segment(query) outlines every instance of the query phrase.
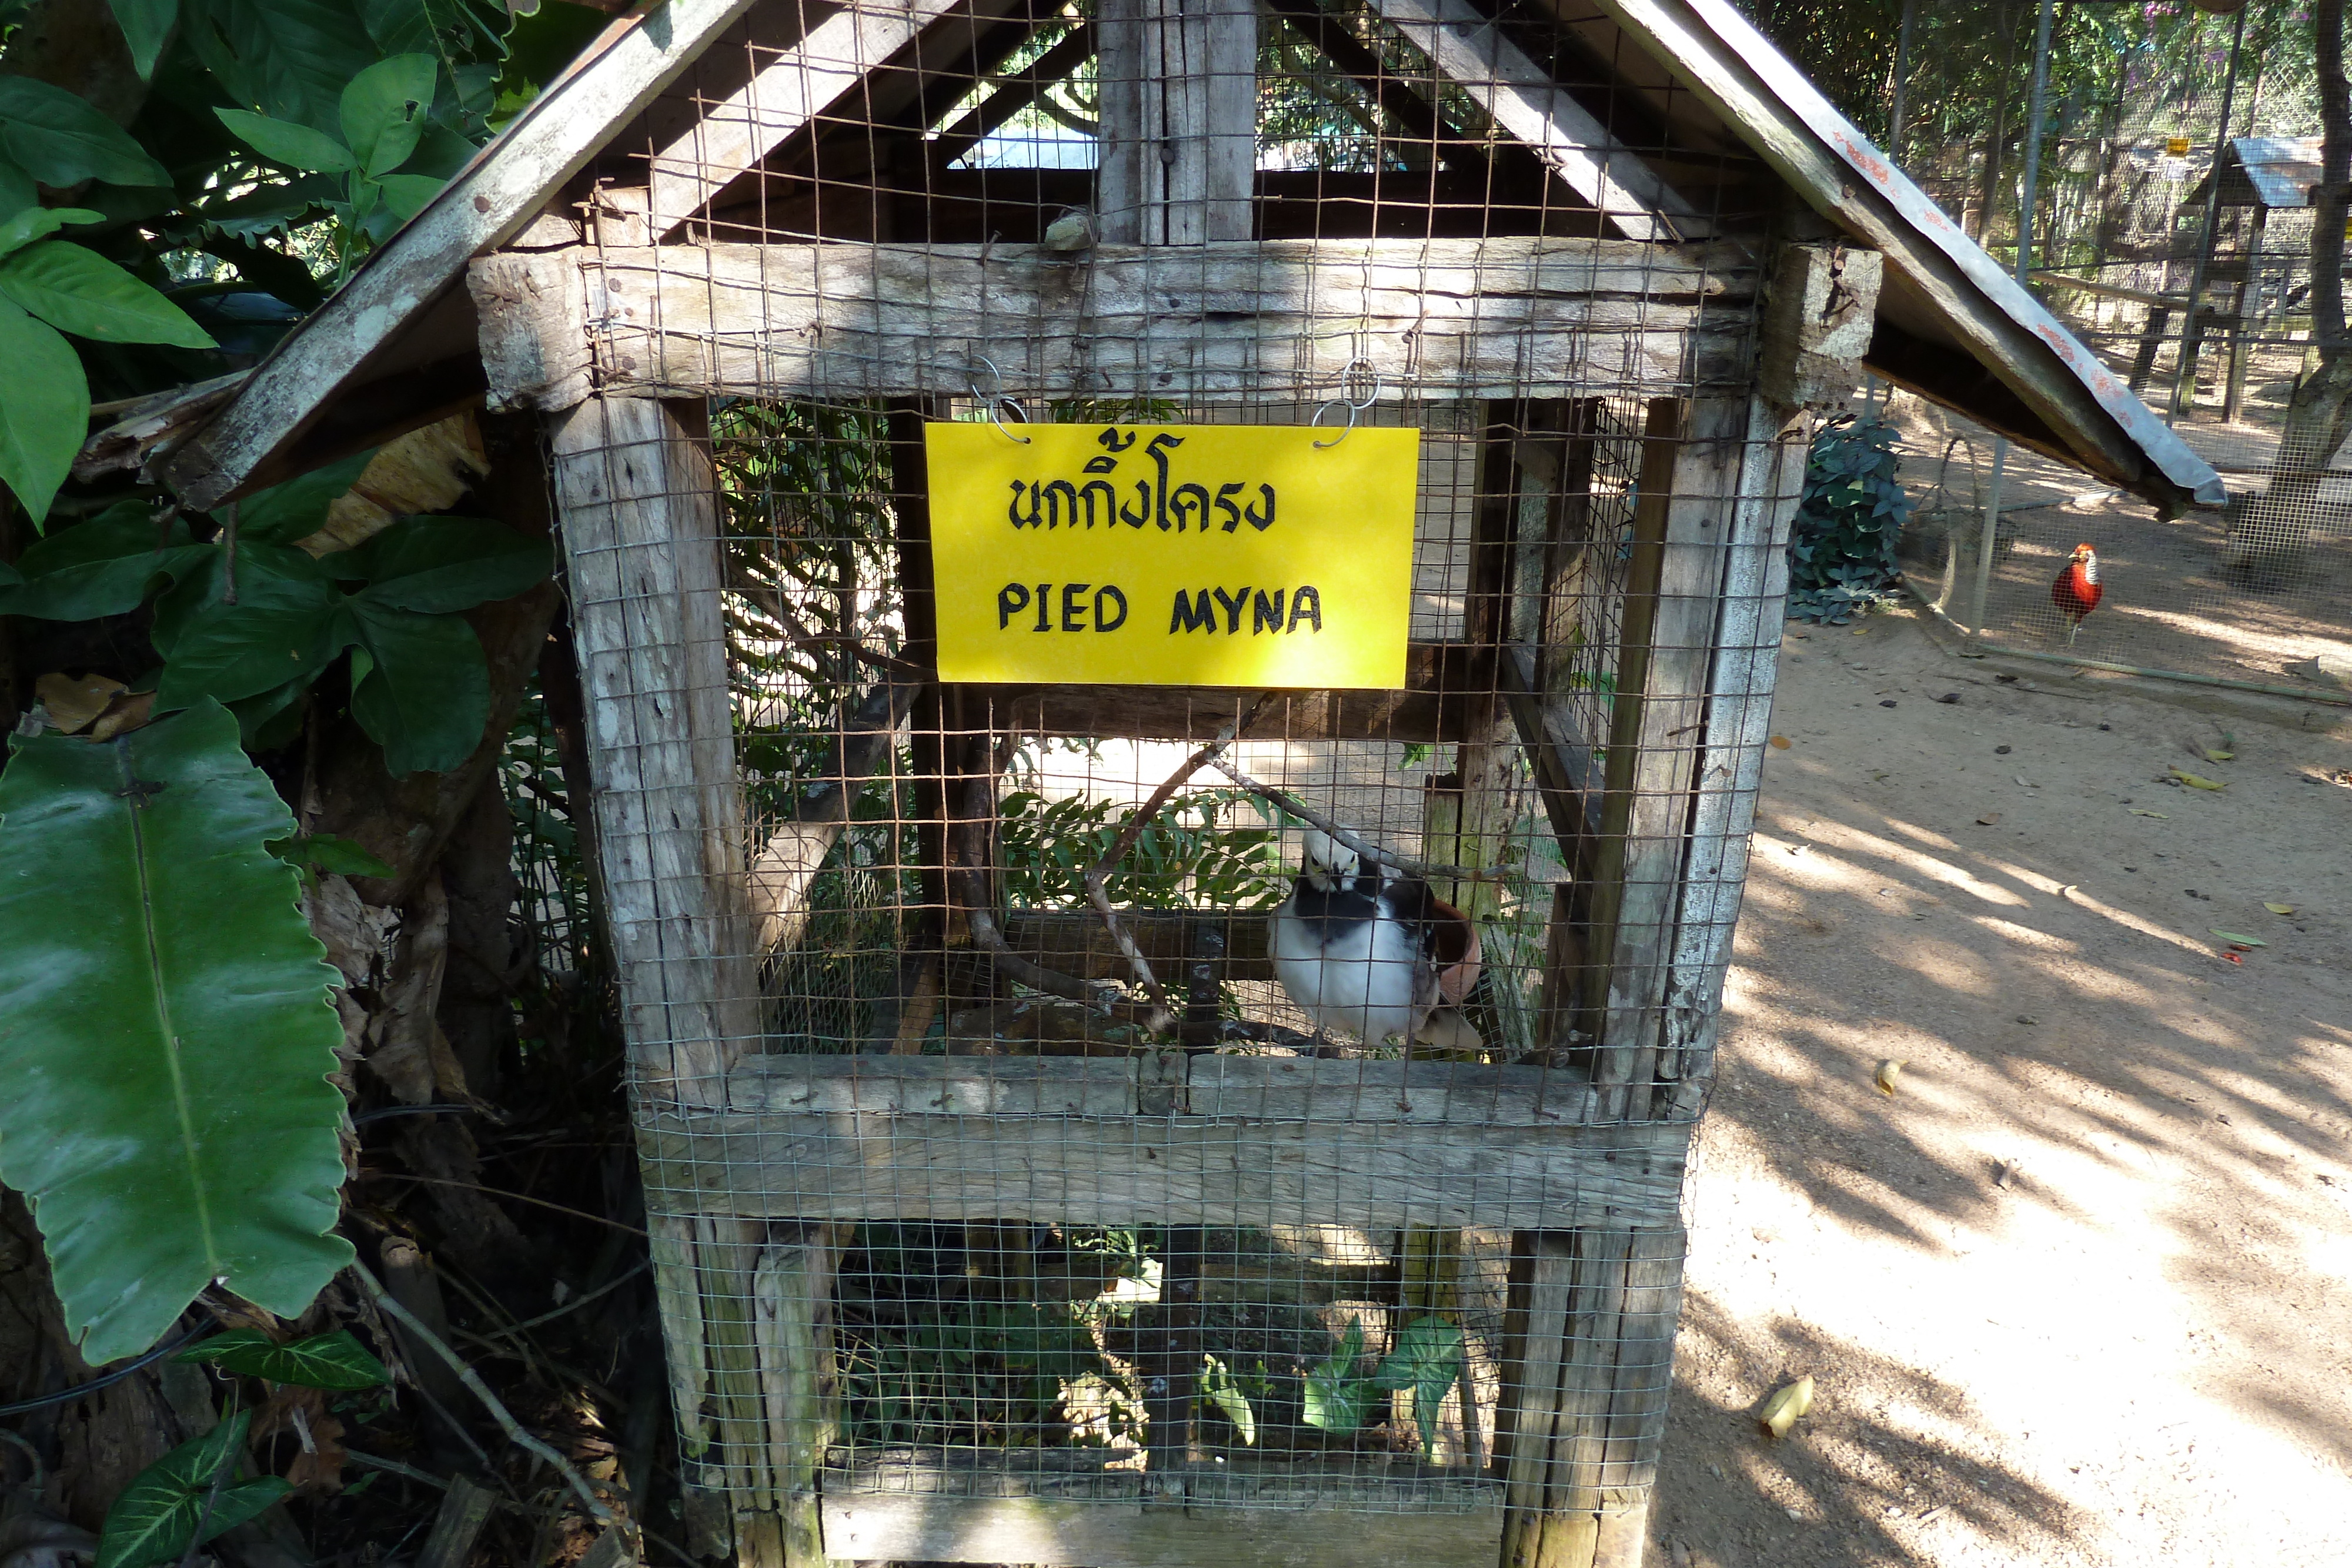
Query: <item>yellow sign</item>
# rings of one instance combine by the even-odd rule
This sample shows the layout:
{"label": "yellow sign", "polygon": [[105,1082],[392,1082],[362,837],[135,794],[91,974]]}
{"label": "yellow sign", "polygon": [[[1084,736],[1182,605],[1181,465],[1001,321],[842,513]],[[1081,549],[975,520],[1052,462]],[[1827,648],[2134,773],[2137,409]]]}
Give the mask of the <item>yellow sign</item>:
{"label": "yellow sign", "polygon": [[926,429],[940,675],[944,681],[1394,689],[1404,685],[1419,435],[1415,429],[1355,428],[1328,446],[1338,431],[1298,426],[933,423]]}

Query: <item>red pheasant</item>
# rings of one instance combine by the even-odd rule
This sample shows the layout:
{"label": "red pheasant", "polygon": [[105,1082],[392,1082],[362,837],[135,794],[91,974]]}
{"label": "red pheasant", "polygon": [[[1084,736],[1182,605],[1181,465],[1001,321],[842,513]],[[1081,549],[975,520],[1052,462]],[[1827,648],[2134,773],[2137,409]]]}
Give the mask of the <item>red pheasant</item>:
{"label": "red pheasant", "polygon": [[2070,559],[2052,584],[2051,596],[2054,605],[2068,622],[2067,645],[2072,646],[2083,621],[2100,604],[2103,591],[2096,556],[2090,543],[2078,543]]}

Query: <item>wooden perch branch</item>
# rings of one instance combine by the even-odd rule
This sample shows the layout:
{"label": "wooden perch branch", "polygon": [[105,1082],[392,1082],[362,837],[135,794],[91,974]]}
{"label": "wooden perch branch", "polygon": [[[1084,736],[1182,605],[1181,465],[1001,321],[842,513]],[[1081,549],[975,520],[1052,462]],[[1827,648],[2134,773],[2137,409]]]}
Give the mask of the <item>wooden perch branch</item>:
{"label": "wooden perch branch", "polygon": [[1448,880],[1484,883],[1498,882],[1501,874],[1493,868],[1473,868],[1421,862],[1375,845],[1307,806],[1287,792],[1267,785],[1222,759],[1209,757],[1204,761],[1241,788],[1318,829],[1367,860],[1427,880]]}
{"label": "wooden perch branch", "polygon": [[1270,694],[1261,693],[1243,714],[1175,770],[1132,815],[1100,860],[1084,873],[1087,895],[1114,943],[1127,958],[1137,981],[1160,1010],[1172,1016],[1174,1010],[1164,989],[1108,899],[1105,888],[1108,874],[1131,852],[1142,832],[1173,795],[1204,766],[1212,765],[1239,732],[1253,725]]}

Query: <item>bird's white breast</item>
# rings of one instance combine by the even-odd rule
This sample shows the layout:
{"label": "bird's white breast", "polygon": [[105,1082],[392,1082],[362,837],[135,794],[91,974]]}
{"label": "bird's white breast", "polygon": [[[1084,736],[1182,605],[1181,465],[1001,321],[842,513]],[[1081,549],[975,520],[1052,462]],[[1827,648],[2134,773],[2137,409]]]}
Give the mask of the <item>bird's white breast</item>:
{"label": "bird's white breast", "polygon": [[1310,920],[1299,916],[1289,901],[1276,912],[1273,925],[1273,957],[1276,974],[1288,996],[1322,1028],[1349,1031],[1374,1046],[1392,1033],[1409,1038],[1417,1022],[1415,998],[1420,966],[1410,930],[1385,913],[1373,918]]}

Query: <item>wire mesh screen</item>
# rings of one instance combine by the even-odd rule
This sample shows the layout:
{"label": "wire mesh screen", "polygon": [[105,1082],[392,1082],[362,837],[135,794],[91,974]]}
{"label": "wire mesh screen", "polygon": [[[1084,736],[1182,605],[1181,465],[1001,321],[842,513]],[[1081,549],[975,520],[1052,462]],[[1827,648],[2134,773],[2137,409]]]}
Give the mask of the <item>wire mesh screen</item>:
{"label": "wire mesh screen", "polygon": [[[1983,432],[1906,404],[1906,478],[1922,519],[1906,544],[1906,567],[1948,613],[2006,649],[2286,689],[2323,700],[2342,700],[2312,661],[2343,656],[2352,595],[2352,471],[2345,468],[2338,377],[2315,341],[2312,290],[2314,187],[2319,183],[2320,105],[2309,17],[2294,6],[2253,5],[2233,17],[2179,8],[2062,7],[2047,67],[2051,88],[2033,204],[2033,291],[2224,477],[2233,497],[2226,510],[2158,520],[2145,506],[2095,491],[2058,466],[2011,452],[1997,498],[1990,484],[1991,439]],[[1969,5],[1923,13],[1903,156],[1915,177],[1990,248],[2014,256],[2033,47],[2023,8]],[[2070,580],[2079,546],[2090,546],[2099,578],[2095,595]],[[1984,507],[2001,512],[1985,563]]]}
{"label": "wire mesh screen", "polygon": [[[1195,41],[1173,23],[1138,40],[1088,9],[981,24],[957,12],[909,43],[903,8],[834,15],[881,39],[846,92],[758,26],[690,70],[635,141],[600,157],[586,309],[605,396],[570,417],[555,444],[571,590],[600,760],[600,823],[684,1451],[699,1486],[756,1511],[821,1496],[829,1556],[1087,1561],[1084,1519],[1053,1514],[1062,1536],[963,1534],[887,1499],[1181,1500],[1192,1515],[1345,1507],[1420,1522],[1397,1539],[1438,1552],[1496,1529],[1500,1499],[1602,1513],[1638,1503],[1661,1436],[1679,1277],[1681,1152],[1703,1104],[1767,712],[1794,449],[1749,393],[1759,248],[1751,163],[1676,131],[1670,89],[1625,94],[1575,30],[1533,10],[1472,36],[1414,6],[1276,5],[1202,43],[1200,78],[1241,78],[1238,121],[1182,101],[1163,57]],[[1406,686],[1391,691],[939,683],[927,424],[1149,426],[1318,421],[1339,447],[1366,425],[1419,431]],[[1132,158],[1128,103],[1149,90],[1163,120],[1202,127]],[[725,175],[712,166],[790,103],[824,106]]]}

